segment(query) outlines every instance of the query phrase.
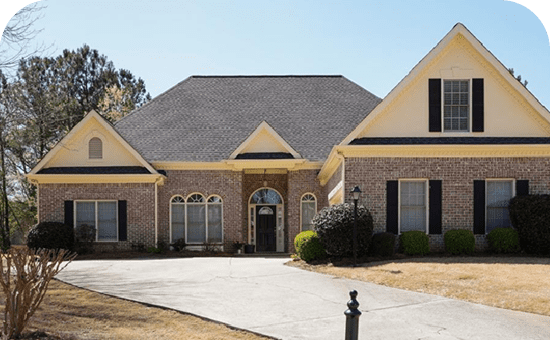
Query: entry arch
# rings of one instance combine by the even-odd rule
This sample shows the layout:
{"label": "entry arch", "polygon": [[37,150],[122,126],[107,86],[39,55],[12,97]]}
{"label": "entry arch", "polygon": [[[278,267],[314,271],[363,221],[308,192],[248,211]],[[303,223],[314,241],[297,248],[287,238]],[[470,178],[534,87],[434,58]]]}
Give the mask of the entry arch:
{"label": "entry arch", "polygon": [[[269,251],[284,252],[284,201],[283,197],[276,189],[268,187],[261,187],[253,192],[250,196],[248,202],[248,243],[255,245],[256,251]],[[271,240],[271,223],[274,224],[275,247],[272,250]],[[271,222],[270,211],[272,211],[274,221]]]}

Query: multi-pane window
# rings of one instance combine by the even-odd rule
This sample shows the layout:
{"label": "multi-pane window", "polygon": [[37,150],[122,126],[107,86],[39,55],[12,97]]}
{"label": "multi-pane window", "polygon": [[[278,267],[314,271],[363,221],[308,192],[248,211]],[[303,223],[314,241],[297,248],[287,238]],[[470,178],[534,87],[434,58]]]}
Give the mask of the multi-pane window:
{"label": "multi-pane window", "polygon": [[76,212],[75,216],[76,220],[76,227],[86,224],[92,226],[96,229],[96,241],[101,242],[114,242],[118,241],[117,201],[76,201]]}
{"label": "multi-pane window", "polygon": [[509,202],[512,198],[514,194],[513,191],[513,180],[487,180],[486,185],[486,191],[487,213],[486,234],[498,227],[510,227],[511,225],[508,208]]}
{"label": "multi-pane window", "polygon": [[469,131],[469,81],[465,80],[444,80],[443,117],[444,131]]}
{"label": "multi-pane window", "polygon": [[313,225],[312,220],[316,214],[316,201],[315,197],[311,194],[305,194],[301,200],[301,223],[302,231],[313,230]]}
{"label": "multi-pane window", "polygon": [[171,202],[171,240],[173,242],[181,238],[185,238],[186,243],[195,244],[201,244],[206,242],[213,243],[221,243],[223,240],[223,224],[222,219],[223,214],[222,199],[217,196],[210,196],[207,201],[204,196],[200,194],[193,194],[185,200],[180,196],[175,196]]}
{"label": "multi-pane window", "polygon": [[424,180],[420,181],[417,180],[413,181],[400,181],[400,233],[413,230],[417,230],[425,232],[427,230],[426,205],[427,199],[426,191],[427,181]]}

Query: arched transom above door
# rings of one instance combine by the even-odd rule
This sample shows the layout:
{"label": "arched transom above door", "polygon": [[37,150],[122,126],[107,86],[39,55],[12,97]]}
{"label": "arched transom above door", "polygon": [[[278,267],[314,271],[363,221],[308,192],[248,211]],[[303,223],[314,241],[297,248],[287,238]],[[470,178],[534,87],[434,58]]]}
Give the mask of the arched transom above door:
{"label": "arched transom above door", "polygon": [[283,201],[280,195],[274,190],[266,188],[264,188],[256,191],[252,196],[250,200],[250,204],[283,204]]}

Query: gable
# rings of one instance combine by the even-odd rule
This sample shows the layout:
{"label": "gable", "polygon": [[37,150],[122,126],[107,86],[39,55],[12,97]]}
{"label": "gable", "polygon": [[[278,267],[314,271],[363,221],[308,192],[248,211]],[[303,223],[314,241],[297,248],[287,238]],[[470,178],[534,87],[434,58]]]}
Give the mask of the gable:
{"label": "gable", "polygon": [[[120,167],[129,169],[137,167],[142,168],[148,173],[157,173],[147,162],[145,162],[137,152],[131,148],[101,116],[94,111],[92,111],[78,124],[74,127],[72,131],[55,146],[33,170],[31,174],[39,173],[39,171],[54,168],[97,168]],[[99,146],[99,154],[98,151],[98,141],[100,141]]]}
{"label": "gable", "polygon": [[240,158],[241,157],[248,154],[288,154],[292,156],[292,158],[302,158],[268,123],[264,121],[256,128],[256,130],[231,154],[230,159]]}
{"label": "gable", "polygon": [[[494,56],[461,24],[457,25],[390,93],[383,101],[340,145],[345,145],[358,138],[382,137],[545,137],[550,136],[550,114],[522,84],[518,82]],[[441,89],[446,80],[465,80],[469,86],[469,128],[467,132],[430,132],[430,80],[441,83]],[[482,83],[483,109],[483,126],[480,132],[474,132],[472,119],[474,83],[477,81]]]}

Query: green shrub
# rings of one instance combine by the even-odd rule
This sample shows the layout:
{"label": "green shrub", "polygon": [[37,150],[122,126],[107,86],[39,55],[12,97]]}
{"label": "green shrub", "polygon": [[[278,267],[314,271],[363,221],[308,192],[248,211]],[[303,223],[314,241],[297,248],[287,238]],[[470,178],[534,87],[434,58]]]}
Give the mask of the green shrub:
{"label": "green shrub", "polygon": [[84,224],[75,228],[75,239],[76,237],[75,249],[78,254],[88,254],[94,252],[93,244],[96,239],[96,230],[94,226]]}
{"label": "green shrub", "polygon": [[424,255],[429,253],[429,239],[428,235],[424,232],[420,231],[409,231],[403,232],[400,236],[400,248],[405,254],[410,255]]}
{"label": "green shrub", "polygon": [[487,236],[490,250],[496,253],[515,253],[520,251],[519,235],[517,231],[512,228],[495,228]]}
{"label": "green shrub", "polygon": [[152,253],[157,254],[162,252],[162,249],[156,247],[152,247],[152,246],[147,248],[147,253]]}
{"label": "green shrub", "polygon": [[32,249],[65,249],[71,251],[74,249],[75,237],[74,228],[63,223],[59,222],[41,222],[31,228],[27,238],[27,246]]}
{"label": "green shrub", "polygon": [[184,250],[187,245],[186,246],[185,238],[179,238],[173,243],[169,245],[174,248],[175,251],[180,251]]}
{"label": "green shrub", "polygon": [[320,242],[317,233],[313,231],[304,231],[297,235],[294,241],[295,250],[298,255],[302,260],[307,262],[319,259],[325,258],[327,254],[324,248]]}
{"label": "green shrub", "polygon": [[[321,243],[324,247],[329,255],[341,257],[349,256],[353,256],[353,241],[354,219],[354,205],[345,203],[324,208],[316,215],[312,221],[314,225],[314,229],[317,233]],[[359,206],[357,214],[357,250],[358,256],[366,255],[371,241],[373,229],[373,221],[371,213],[364,206]]]}
{"label": "green shrub", "polygon": [[475,236],[471,230],[450,230],[445,233],[444,238],[445,248],[447,252],[454,255],[463,254],[472,254],[475,249]]}
{"label": "green shrub", "polygon": [[374,256],[389,257],[394,256],[395,252],[396,235],[392,233],[386,232],[377,233],[372,236],[371,246],[370,250],[370,254]]}
{"label": "green shrub", "polygon": [[520,246],[527,253],[546,255],[550,254],[550,195],[527,195],[525,196],[516,196],[510,202],[509,208],[511,221],[514,227],[518,231]]}

